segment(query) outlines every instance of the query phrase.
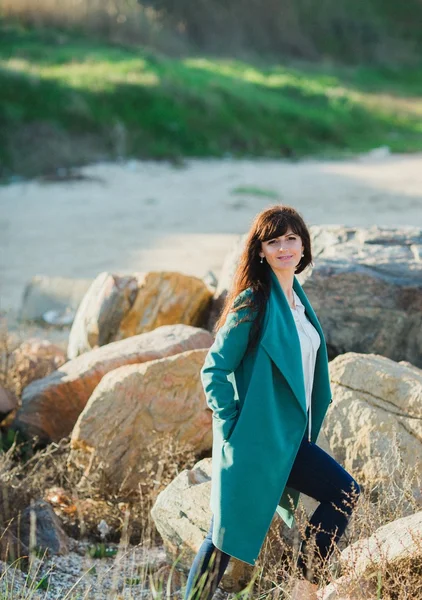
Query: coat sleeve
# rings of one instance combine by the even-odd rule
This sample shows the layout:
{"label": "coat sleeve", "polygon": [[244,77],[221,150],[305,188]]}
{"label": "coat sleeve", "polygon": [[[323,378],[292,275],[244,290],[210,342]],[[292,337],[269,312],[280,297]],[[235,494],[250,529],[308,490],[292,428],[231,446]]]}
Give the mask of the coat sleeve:
{"label": "coat sleeve", "polygon": [[237,312],[230,312],[227,317],[226,322],[218,331],[215,340],[206,357],[201,373],[201,377],[207,404],[213,410],[213,417],[221,422],[220,426],[223,437],[227,440],[233,426],[237,419],[238,410],[234,394],[234,388],[227,376],[234,372],[240,364],[245,354],[254,317],[249,312],[245,320],[241,320],[246,316],[243,309]]}

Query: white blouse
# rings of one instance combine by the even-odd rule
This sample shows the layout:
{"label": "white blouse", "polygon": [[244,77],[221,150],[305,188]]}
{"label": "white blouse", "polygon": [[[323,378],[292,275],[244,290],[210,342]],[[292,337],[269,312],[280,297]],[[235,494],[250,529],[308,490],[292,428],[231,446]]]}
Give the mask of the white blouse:
{"label": "white blouse", "polygon": [[308,414],[308,438],[310,441],[311,435],[311,399],[317,351],[320,345],[320,337],[318,332],[309,320],[305,313],[305,308],[295,291],[293,290],[294,299],[296,307],[294,310],[291,306],[292,314],[294,318],[300,340],[306,397],[306,403]]}

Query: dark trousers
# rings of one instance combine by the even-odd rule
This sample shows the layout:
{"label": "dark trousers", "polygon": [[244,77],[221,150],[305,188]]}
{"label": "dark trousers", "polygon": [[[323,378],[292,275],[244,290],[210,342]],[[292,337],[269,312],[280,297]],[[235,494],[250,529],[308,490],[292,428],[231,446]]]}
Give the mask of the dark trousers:
{"label": "dark trousers", "polygon": [[[300,447],[286,485],[321,502],[313,514],[305,533],[305,538],[300,547],[297,565],[306,579],[316,581],[314,570],[319,561],[327,561],[334,548],[333,544],[338,542],[346,527],[360,492],[359,485],[336,461],[314,443],[307,441],[304,437]],[[230,556],[215,547],[212,541],[213,521],[212,517],[209,531],[194,560],[190,570],[186,587],[185,600],[211,600],[214,593],[227,567]],[[307,542],[311,535],[315,535],[315,545],[312,550],[307,550]]]}

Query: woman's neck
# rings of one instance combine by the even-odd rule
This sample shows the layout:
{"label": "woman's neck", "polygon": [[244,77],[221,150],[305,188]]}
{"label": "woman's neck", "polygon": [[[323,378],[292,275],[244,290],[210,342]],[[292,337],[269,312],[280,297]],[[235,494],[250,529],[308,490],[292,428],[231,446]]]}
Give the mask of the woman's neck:
{"label": "woman's neck", "polygon": [[291,307],[294,308],[295,306],[294,296],[293,289],[294,273],[287,272],[285,273],[274,271],[274,272],[287,299]]}

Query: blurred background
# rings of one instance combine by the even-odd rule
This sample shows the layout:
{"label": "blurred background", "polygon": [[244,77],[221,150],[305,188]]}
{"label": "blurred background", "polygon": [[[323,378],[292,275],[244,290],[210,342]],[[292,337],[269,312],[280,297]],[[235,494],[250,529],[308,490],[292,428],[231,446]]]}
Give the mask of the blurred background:
{"label": "blurred background", "polygon": [[422,68],[422,1],[399,2],[391,0],[176,0],[3,0],[0,11],[0,250],[2,254],[0,308],[17,312],[26,284],[36,275],[92,280],[100,271],[125,272],[171,269],[203,277],[211,270],[217,279],[225,257],[237,235],[246,231],[254,214],[274,201],[293,204],[310,224],[401,226],[422,222]]}
{"label": "blurred background", "polygon": [[0,86],[1,177],[19,173],[32,176],[102,158],[130,156],[179,160],[187,156],[241,156],[296,157],[312,154],[329,156],[387,145],[394,151],[413,151],[422,147],[421,115],[421,91],[422,3],[418,0],[402,3],[390,0],[217,0],[213,2],[195,0],[3,0],[1,9]]}
{"label": "blurred background", "polygon": [[[81,598],[79,581],[85,598],[165,598],[178,598],[196,544],[202,542],[207,523],[212,437],[210,411],[205,406],[199,370],[212,339],[211,330],[233,278],[244,235],[256,213],[275,203],[292,205],[302,215],[311,232],[314,264],[300,274],[327,340],[334,402],[328,416],[322,444],[365,486],[361,512],[344,543],[362,540],[384,525],[369,561],[361,549],[345,555],[344,580],[365,570],[377,589],[358,584],[366,598],[421,600],[421,593],[422,533],[422,404],[422,0],[0,0],[0,529],[0,560],[13,557],[13,563],[0,570],[0,598]],[[306,529],[302,525],[279,538],[275,528],[263,553],[268,566],[259,572],[254,598],[289,598],[289,579],[293,571],[291,544]],[[181,546],[189,548],[185,565],[169,566]],[[28,575],[9,569],[30,552]],[[249,581],[237,564],[228,585]],[[126,539],[146,550],[147,554],[128,554]],[[39,531],[49,532],[48,556],[39,540]],[[28,534],[21,549],[14,538],[25,530]],[[123,544],[113,565],[103,560],[115,555],[120,538]],[[14,590],[15,572],[26,594]],[[388,543],[396,538],[403,542],[392,552]],[[3,554],[8,543],[20,554]],[[20,526],[9,529],[9,516]],[[327,581],[338,574],[337,562]],[[194,442],[188,451],[179,442]],[[186,325],[209,328],[199,332]]]}

